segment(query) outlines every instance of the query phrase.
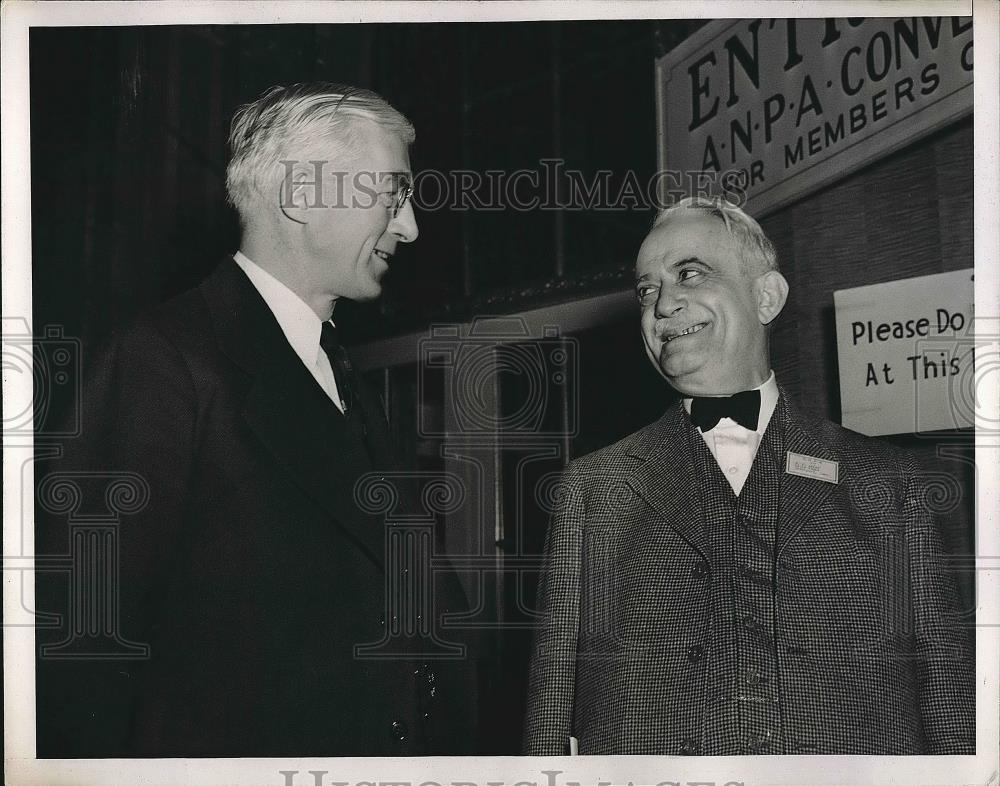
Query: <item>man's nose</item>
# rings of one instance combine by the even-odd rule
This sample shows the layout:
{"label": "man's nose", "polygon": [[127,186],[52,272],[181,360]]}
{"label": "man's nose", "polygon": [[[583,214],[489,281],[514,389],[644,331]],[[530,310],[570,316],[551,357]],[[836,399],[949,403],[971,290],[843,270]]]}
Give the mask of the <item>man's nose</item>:
{"label": "man's nose", "polygon": [[685,302],[682,291],[674,287],[668,286],[663,286],[660,290],[658,299],[656,303],[655,314],[657,318],[664,318],[673,316],[684,308]]}
{"label": "man's nose", "polygon": [[398,238],[399,241],[406,243],[414,241],[418,236],[419,232],[413,208],[412,200],[408,200],[404,206],[390,222],[388,226],[389,231]]}

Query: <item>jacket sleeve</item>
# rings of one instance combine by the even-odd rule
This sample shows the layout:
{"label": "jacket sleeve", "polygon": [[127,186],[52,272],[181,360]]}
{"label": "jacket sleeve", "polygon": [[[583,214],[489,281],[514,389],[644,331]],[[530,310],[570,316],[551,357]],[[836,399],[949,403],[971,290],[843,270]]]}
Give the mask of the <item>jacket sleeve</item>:
{"label": "jacket sleeve", "polygon": [[975,710],[976,694],[975,661],[971,632],[959,617],[956,587],[947,561],[939,523],[933,512],[934,492],[928,487],[926,475],[922,478],[914,460],[906,468],[904,505],[907,524],[907,540],[919,687],[919,705],[929,754],[975,754]]}
{"label": "jacket sleeve", "polygon": [[[164,599],[160,588],[188,517],[197,404],[189,366],[171,342],[148,321],[115,335],[88,366],[78,401],[80,433],[64,442],[62,456],[47,463],[36,482],[36,546],[39,557],[66,560],[87,538],[72,534],[72,524],[94,516],[110,524],[93,556],[117,575],[116,593],[105,595],[105,584],[90,573],[91,581],[80,582],[81,575],[64,571],[40,571],[37,577],[38,610],[61,618],[59,627],[38,628],[38,644],[49,648],[38,651],[38,748],[40,756],[110,756],[126,754],[132,698],[146,661],[157,654],[141,650],[149,644],[156,605]],[[81,638],[79,610],[102,604],[102,635],[97,642]],[[79,553],[73,570],[79,571]]]}
{"label": "jacket sleeve", "polygon": [[571,464],[563,473],[559,497],[547,532],[543,570],[540,580],[538,605],[540,617],[536,630],[530,665],[524,751],[526,755],[565,755],[572,730],[581,590],[581,556],[585,509],[582,478]]}

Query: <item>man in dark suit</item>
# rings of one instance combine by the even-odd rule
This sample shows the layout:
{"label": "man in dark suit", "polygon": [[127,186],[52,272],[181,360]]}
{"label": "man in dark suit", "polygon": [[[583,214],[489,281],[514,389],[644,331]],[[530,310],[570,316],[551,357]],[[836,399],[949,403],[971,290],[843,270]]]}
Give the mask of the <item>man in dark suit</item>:
{"label": "man in dark suit", "polygon": [[532,657],[525,751],[555,756],[571,749],[593,754],[974,754],[974,657],[956,619],[953,586],[938,564],[943,545],[924,498],[912,455],[800,412],[777,384],[768,359],[768,326],[784,307],[788,285],[777,269],[774,249],[754,220],[725,201],[686,199],[662,214],[640,249],[636,269],[643,339],[650,359],[683,398],[652,425],[569,465],[547,539],[547,563],[540,590],[541,620]]}
{"label": "man in dark suit", "polygon": [[[462,698],[433,663],[378,647],[399,620],[387,619],[385,537],[382,521],[356,499],[358,480],[395,469],[382,406],[353,371],[331,320],[338,298],[375,299],[397,246],[417,239],[408,150],[415,134],[408,120],[373,92],[324,83],[275,88],[239,111],[233,121],[227,187],[243,228],[240,250],[196,288],[155,309],[115,335],[87,375],[81,402],[83,430],[39,484],[38,554],[73,553],[80,565],[95,511],[115,508],[106,568],[118,577],[107,613],[86,611],[107,601],[100,584],[86,585],[93,573],[45,574],[39,584],[39,611],[61,613],[64,626],[38,630],[38,752],[42,757],[384,755],[467,752],[468,716],[446,704]],[[434,585],[437,615],[462,605],[453,585]],[[81,617],[101,625],[77,625]]]}

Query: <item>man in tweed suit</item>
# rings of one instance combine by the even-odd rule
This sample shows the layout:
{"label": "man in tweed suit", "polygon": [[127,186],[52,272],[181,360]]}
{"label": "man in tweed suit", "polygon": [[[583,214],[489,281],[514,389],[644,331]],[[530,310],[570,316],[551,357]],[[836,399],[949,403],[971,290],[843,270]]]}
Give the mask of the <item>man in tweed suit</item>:
{"label": "man in tweed suit", "polygon": [[926,511],[914,458],[901,450],[799,412],[777,384],[769,363],[768,326],[784,307],[788,285],[777,269],[773,247],[754,220],[726,202],[686,199],[661,215],[640,249],[636,271],[643,337],[650,360],[684,398],[656,422],[609,447],[570,463],[550,529],[540,593],[541,619],[532,656],[526,746],[528,754],[561,755],[573,747],[586,754],[974,754],[974,657],[956,620],[954,587],[937,565],[943,547],[933,519]]}

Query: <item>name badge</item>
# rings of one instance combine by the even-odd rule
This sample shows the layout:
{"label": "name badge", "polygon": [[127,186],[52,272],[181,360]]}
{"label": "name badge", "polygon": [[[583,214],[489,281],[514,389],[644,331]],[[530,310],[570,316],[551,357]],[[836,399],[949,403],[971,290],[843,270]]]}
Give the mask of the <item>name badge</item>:
{"label": "name badge", "polygon": [[837,485],[839,476],[839,462],[796,453],[787,451],[786,472],[793,475],[819,480]]}

